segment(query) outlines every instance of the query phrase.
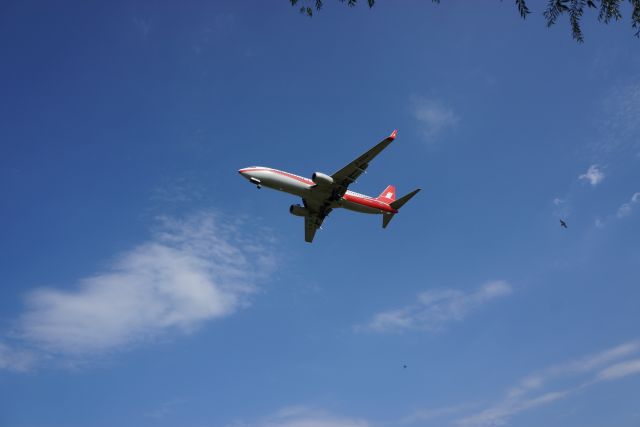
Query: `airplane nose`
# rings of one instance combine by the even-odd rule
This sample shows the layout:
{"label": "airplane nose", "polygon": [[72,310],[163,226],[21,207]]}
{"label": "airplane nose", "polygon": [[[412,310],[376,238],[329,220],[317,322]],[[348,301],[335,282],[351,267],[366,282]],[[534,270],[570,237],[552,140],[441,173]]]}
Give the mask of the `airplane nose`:
{"label": "airplane nose", "polygon": [[238,170],[238,173],[243,177],[247,179],[249,179],[251,178],[251,174],[249,173],[248,168],[245,168]]}

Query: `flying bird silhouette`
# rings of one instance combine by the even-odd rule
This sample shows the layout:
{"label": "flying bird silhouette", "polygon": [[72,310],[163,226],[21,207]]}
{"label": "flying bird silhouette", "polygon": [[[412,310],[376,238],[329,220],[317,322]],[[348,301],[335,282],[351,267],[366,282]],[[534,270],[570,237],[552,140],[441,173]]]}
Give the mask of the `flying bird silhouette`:
{"label": "flying bird silhouette", "polygon": [[565,229],[569,227],[567,226],[566,222],[561,219],[559,220],[560,222],[561,227],[565,228]]}

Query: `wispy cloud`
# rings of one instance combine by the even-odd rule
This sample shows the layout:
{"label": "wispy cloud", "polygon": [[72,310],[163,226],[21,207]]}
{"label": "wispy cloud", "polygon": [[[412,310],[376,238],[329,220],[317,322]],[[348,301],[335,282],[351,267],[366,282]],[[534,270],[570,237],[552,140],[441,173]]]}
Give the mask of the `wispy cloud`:
{"label": "wispy cloud", "polygon": [[611,380],[623,378],[627,376],[634,375],[640,373],[640,359],[635,359],[633,360],[619,363],[611,366],[603,370],[598,374],[597,378],[601,380]]}
{"label": "wispy cloud", "polygon": [[0,370],[6,370],[18,372],[25,372],[31,369],[37,361],[37,357],[32,351],[17,350],[8,345],[0,342]]}
{"label": "wispy cloud", "polygon": [[508,295],[512,292],[511,286],[506,281],[490,281],[481,286],[477,291],[467,292],[451,289],[428,291],[420,294],[416,303],[403,307],[378,313],[365,325],[357,328],[377,332],[389,332],[416,329],[430,331],[437,331],[442,329],[446,324],[462,320],[473,311],[493,300]]}
{"label": "wispy cloud", "polygon": [[145,416],[159,420],[163,419],[175,412],[180,406],[185,405],[188,401],[188,399],[180,397],[181,398],[176,398],[163,402],[155,408],[145,414]]}
{"label": "wispy cloud", "polygon": [[628,201],[619,206],[616,212],[607,215],[603,217],[596,218],[595,223],[596,227],[601,228],[605,227],[610,221],[623,219],[630,216],[640,203],[640,192],[635,192]]}
{"label": "wispy cloud", "polygon": [[495,406],[488,408],[477,414],[460,419],[456,424],[464,427],[487,426],[498,426],[505,425],[510,417],[524,411],[565,398],[571,391],[569,390],[558,391],[546,393],[532,398],[524,399],[509,399]]}
{"label": "wispy cloud", "polygon": [[151,19],[133,18],[133,23],[137,29],[141,32],[143,38],[147,38],[151,30]]}
{"label": "wispy cloud", "polygon": [[566,364],[553,367],[545,371],[545,377],[551,377],[561,375],[568,373],[570,374],[588,372],[601,366],[640,351],[640,342],[636,341],[631,341],[626,343],[580,359],[570,362]]}
{"label": "wispy cloud", "polygon": [[207,321],[228,316],[249,302],[247,298],[256,288],[256,281],[273,266],[273,260],[258,238],[245,238],[238,224],[226,221],[219,215],[211,213],[201,213],[182,220],[164,217],[150,240],[117,256],[115,261],[106,270],[81,279],[66,289],[42,288],[30,292],[27,297],[27,308],[18,320],[15,334],[27,346],[52,355],[83,356],[117,350],[170,333],[189,333]]}
{"label": "wispy cloud", "polygon": [[202,200],[207,189],[199,183],[204,180],[198,180],[193,176],[183,176],[175,179],[168,180],[164,183],[152,189],[151,194],[151,200],[153,201],[165,203],[184,203]]}
{"label": "wispy cloud", "polygon": [[599,165],[595,164],[589,167],[586,173],[579,175],[578,179],[584,180],[588,182],[593,186],[597,185],[605,178],[605,174],[601,169]]}
{"label": "wispy cloud", "polygon": [[604,106],[600,125],[603,138],[596,146],[598,150],[606,153],[616,150],[637,150],[640,146],[640,123],[637,119],[640,115],[640,82],[637,81],[615,87],[610,91],[610,95],[604,101]]}
{"label": "wispy cloud", "polygon": [[470,410],[473,405],[465,404],[461,404],[459,405],[455,405],[439,408],[418,410],[403,418],[400,422],[402,424],[413,424],[420,423],[458,414]]}
{"label": "wispy cloud", "polygon": [[[640,359],[618,362],[617,361],[640,351],[640,345],[638,341],[632,341],[583,358],[563,364],[554,366],[529,375],[507,390],[503,399],[477,413],[469,415],[457,420],[458,425],[464,427],[480,427],[505,425],[510,418],[522,412],[566,398],[580,390],[606,380],[612,380],[640,373]],[[558,389],[548,389],[548,385],[553,385],[553,380],[563,379],[563,384],[574,384]],[[595,370],[599,370],[594,376]]]}
{"label": "wispy cloud", "polygon": [[437,100],[415,96],[411,97],[411,112],[415,119],[420,123],[421,129],[428,142],[434,142],[439,135],[446,130],[454,127],[458,124],[459,118],[452,108],[445,105]]}
{"label": "wispy cloud", "polygon": [[566,218],[570,217],[571,211],[571,206],[570,199],[567,197],[564,198],[556,197],[552,200],[553,206],[553,216],[557,218],[562,218],[566,219]]}
{"label": "wispy cloud", "polygon": [[629,202],[622,204],[619,208],[616,214],[617,218],[622,218],[630,215],[632,212],[636,204],[640,203],[640,192],[635,192],[632,196]]}
{"label": "wispy cloud", "polygon": [[237,421],[227,427],[368,427],[371,425],[368,421],[357,418],[351,418],[334,415],[305,406],[294,406],[284,408],[274,414],[258,420],[247,422]]}

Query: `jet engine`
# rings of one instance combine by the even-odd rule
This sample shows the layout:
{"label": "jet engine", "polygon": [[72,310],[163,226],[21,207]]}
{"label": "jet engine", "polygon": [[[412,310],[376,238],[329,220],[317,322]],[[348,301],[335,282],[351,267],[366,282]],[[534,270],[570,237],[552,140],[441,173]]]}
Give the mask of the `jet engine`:
{"label": "jet engine", "polygon": [[307,208],[297,204],[294,205],[291,205],[289,210],[291,214],[295,215],[296,216],[305,216],[309,213]]}
{"label": "jet engine", "polygon": [[315,172],[312,176],[312,181],[317,184],[322,184],[329,185],[333,184],[333,178],[325,174],[319,172]]}

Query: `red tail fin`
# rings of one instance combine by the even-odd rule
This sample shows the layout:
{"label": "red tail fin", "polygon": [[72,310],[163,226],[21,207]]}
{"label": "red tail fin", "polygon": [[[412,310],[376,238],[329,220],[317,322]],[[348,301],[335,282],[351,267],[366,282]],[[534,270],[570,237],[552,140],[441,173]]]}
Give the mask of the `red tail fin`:
{"label": "red tail fin", "polygon": [[396,191],[395,186],[391,185],[390,185],[386,187],[386,189],[376,198],[381,201],[389,204],[396,200]]}

